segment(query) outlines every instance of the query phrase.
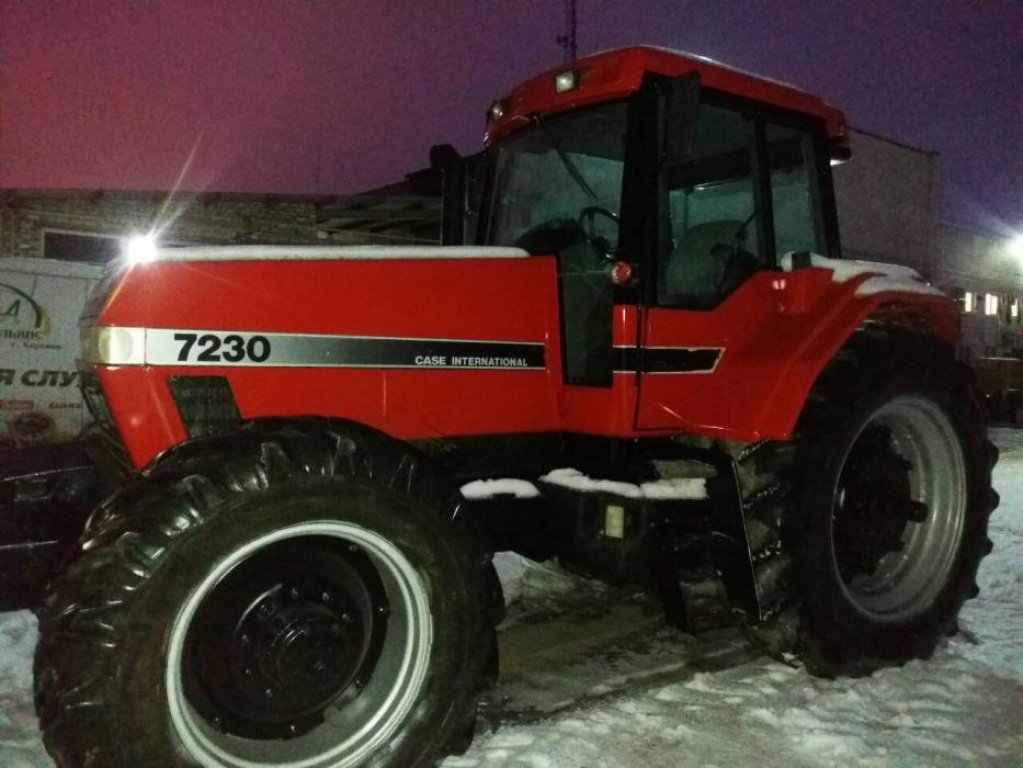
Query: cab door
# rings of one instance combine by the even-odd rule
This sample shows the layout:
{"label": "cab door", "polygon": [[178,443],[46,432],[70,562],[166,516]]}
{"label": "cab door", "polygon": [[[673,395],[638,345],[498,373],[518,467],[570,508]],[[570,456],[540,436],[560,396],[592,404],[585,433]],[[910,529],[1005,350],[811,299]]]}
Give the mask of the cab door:
{"label": "cab door", "polygon": [[822,126],[795,115],[768,112],[762,105],[703,89],[691,148],[686,157],[662,166],[658,203],[661,235],[647,292],[639,355],[640,392],[636,415],[636,429],[684,431],[742,439],[757,439],[752,430],[766,377],[778,375],[774,361],[778,343],[777,302],[771,294],[778,288],[777,256],[793,250],[832,255],[838,247],[831,222],[823,215],[831,190]]}

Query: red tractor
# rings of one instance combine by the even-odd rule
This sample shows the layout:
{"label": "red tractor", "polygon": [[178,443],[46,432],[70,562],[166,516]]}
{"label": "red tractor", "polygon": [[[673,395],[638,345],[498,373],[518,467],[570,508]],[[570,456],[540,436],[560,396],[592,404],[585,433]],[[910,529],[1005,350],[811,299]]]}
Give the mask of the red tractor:
{"label": "red tractor", "polygon": [[446,181],[445,241],[475,245],[414,248],[229,247],[164,249],[153,260],[110,271],[81,319],[83,391],[104,433],[100,457],[65,456],[63,471],[28,461],[1,484],[15,513],[37,503],[73,507],[110,489],[80,529],[41,609],[35,693],[45,744],[61,766],[287,766],[309,768],[425,765],[469,744],[478,696],[497,675],[495,630],[504,606],[490,556],[498,548],[555,556],[610,581],[641,583],[662,596],[668,621],[690,631],[725,620],[745,625],[775,651],[796,654],[815,674],[856,674],[927,655],[951,631],[990,544],[985,528],[998,499],[989,482],[995,457],[968,370],[955,359],[957,305],[904,268],[842,260],[829,165],[849,155],[843,115],[814,96],[701,59],[649,47],[597,54],[531,79],[489,108],[479,203],[467,207],[461,164],[451,151],[437,153]]}

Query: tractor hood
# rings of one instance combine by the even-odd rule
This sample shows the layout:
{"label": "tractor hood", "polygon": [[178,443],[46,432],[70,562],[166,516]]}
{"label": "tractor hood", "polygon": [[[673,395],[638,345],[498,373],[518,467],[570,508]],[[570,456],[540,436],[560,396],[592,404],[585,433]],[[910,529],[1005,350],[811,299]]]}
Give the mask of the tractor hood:
{"label": "tractor hood", "polygon": [[113,267],[97,290],[80,322],[82,371],[99,389],[136,466],[142,466],[166,446],[203,432],[192,420],[196,408],[220,401],[227,404],[216,413],[235,413],[241,418],[314,414],[358,421],[403,438],[555,429],[558,424],[554,382],[560,381],[556,271],[554,257],[531,257],[519,249],[472,247],[246,247],[162,249],[151,260]]}
{"label": "tractor hood", "polygon": [[502,247],[432,246],[280,246],[246,245],[242,246],[207,246],[158,249],[139,258],[123,258],[112,263],[105,272],[102,279],[92,292],[83,310],[82,317],[83,324],[92,324],[125,276],[134,268],[144,268],[147,264],[175,262],[304,261],[360,260],[439,260],[475,258],[494,259],[526,258],[530,255],[522,249]]}

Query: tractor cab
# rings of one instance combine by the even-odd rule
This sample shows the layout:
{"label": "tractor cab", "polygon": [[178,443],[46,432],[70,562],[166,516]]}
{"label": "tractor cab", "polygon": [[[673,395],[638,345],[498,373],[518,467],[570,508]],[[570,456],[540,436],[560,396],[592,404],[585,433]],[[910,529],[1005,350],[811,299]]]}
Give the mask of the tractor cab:
{"label": "tractor cab", "polygon": [[[557,258],[562,315],[564,384],[613,388],[615,372],[636,373],[644,357],[652,372],[706,372],[715,368],[722,355],[700,350],[726,347],[721,320],[743,322],[724,309],[730,299],[757,275],[777,270],[782,254],[802,251],[837,257],[839,249],[829,163],[847,155],[843,116],[816,97],[697,58],[648,47],[600,54],[534,78],[492,106],[488,114],[486,182],[477,234],[481,244],[513,246]],[[679,426],[653,414],[640,414],[638,427]],[[645,337],[648,354],[642,356],[637,339]],[[762,294],[766,285],[760,280],[750,292]]]}

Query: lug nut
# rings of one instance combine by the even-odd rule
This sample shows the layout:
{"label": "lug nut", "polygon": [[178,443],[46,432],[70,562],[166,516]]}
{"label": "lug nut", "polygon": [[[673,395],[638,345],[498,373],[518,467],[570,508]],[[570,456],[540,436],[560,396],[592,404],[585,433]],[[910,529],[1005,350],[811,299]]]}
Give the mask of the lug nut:
{"label": "lug nut", "polygon": [[264,696],[268,699],[272,699],[274,695],[272,689],[267,687],[264,691]]}
{"label": "lug nut", "polygon": [[289,591],[289,595],[292,600],[297,600],[300,595],[299,590],[295,587],[291,587]]}
{"label": "lug nut", "polygon": [[327,603],[332,602],[332,597],[329,592],[323,591],[321,594],[321,598],[322,602]]}

